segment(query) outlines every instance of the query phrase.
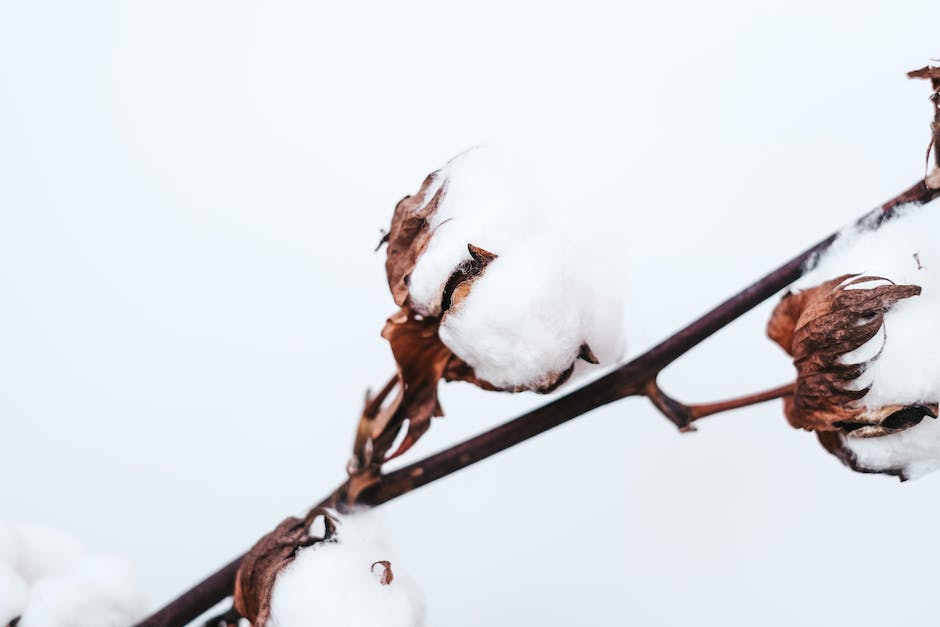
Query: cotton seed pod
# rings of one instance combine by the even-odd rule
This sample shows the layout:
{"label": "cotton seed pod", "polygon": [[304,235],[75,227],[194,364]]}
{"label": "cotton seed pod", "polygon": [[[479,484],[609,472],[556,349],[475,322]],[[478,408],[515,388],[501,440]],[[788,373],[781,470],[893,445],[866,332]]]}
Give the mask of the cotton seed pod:
{"label": "cotton seed pod", "polygon": [[271,590],[269,612],[264,623],[252,623],[259,627],[358,627],[364,625],[388,627],[421,627],[424,623],[424,606],[423,597],[414,582],[403,569],[403,563],[389,558],[389,550],[375,521],[368,512],[337,517],[335,530],[329,541],[316,543],[296,551],[292,560],[279,570]]}
{"label": "cotton seed pod", "polygon": [[608,288],[603,269],[594,268],[575,247],[550,230],[525,196],[514,189],[512,178],[495,169],[486,151],[478,149],[464,153],[427,178],[418,193],[399,202],[389,231],[386,268],[390,289],[397,304],[410,313],[438,320],[440,341],[464,364],[460,371],[474,374],[468,378],[491,390],[550,392],[568,379],[579,359],[587,364],[612,363],[623,352],[620,331],[621,304],[615,290]]}
{"label": "cotton seed pod", "polygon": [[377,394],[368,396],[358,428],[353,456],[347,468],[351,479],[346,497],[351,502],[377,481],[380,464],[406,452],[428,428],[432,417],[444,415],[438,400],[437,384],[440,380],[469,382],[486,390],[552,392],[582,367],[613,363],[623,353],[622,308],[618,291],[608,286],[610,269],[592,261],[590,255],[579,254],[577,246],[558,237],[515,186],[512,178],[495,166],[487,151],[477,149],[466,152],[426,178],[418,192],[401,200],[395,207],[390,227],[382,242],[387,243],[386,271],[390,292],[400,309],[388,319],[382,333],[389,342],[398,367],[397,377]]}
{"label": "cotton seed pod", "polygon": [[[778,343],[793,359],[798,375],[793,395],[784,399],[784,411],[791,426],[816,432],[824,447],[855,470],[907,476],[904,465],[891,461],[886,463],[868,462],[857,454],[855,448],[877,448],[883,445],[893,446],[898,435],[921,424],[925,418],[936,418],[938,414],[937,402],[889,403],[872,406],[864,402],[872,386],[861,379],[878,358],[878,353],[864,361],[854,361],[852,355],[880,335],[885,343],[891,340],[885,325],[885,316],[897,302],[920,295],[922,289],[916,285],[899,285],[880,277],[844,275],[814,287],[785,295],[774,311],[767,329],[769,337]],[[877,442],[871,444],[860,443],[865,439]]]}

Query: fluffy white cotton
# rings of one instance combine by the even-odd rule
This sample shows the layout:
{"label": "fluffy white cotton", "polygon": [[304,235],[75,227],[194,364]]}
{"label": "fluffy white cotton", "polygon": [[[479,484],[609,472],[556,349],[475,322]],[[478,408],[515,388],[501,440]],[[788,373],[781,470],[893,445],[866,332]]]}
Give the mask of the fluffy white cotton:
{"label": "fluffy white cotton", "polygon": [[[917,284],[923,289],[921,295],[900,301],[886,314],[883,331],[866,344],[843,359],[847,363],[858,363],[878,356],[868,370],[856,383],[857,387],[872,386],[861,402],[869,408],[897,404],[932,403],[940,401],[940,236],[940,200],[925,206],[908,208],[898,217],[875,231],[852,228],[846,230],[820,259],[814,269],[798,283],[797,288],[807,287],[846,273],[856,273],[884,277],[900,284]],[[911,478],[940,467],[940,423],[928,417],[919,425],[903,432],[877,438],[846,438],[846,443],[862,465],[873,468],[903,468]],[[860,288],[876,286],[874,282]]]}
{"label": "fluffy white cotton", "polygon": [[[266,627],[420,627],[424,625],[424,606],[422,596],[414,583],[407,575],[404,563],[393,557],[381,537],[372,513],[359,513],[340,518],[335,542],[321,543],[300,551],[295,560],[278,575],[272,594],[271,613]],[[378,577],[382,567],[378,565],[372,573],[372,565],[380,560],[390,561],[394,577],[390,584],[382,585]]]}
{"label": "fluffy white cotton", "polygon": [[32,586],[28,603],[18,627],[50,627],[57,626],[80,627],[126,627],[133,624],[141,617],[145,607],[143,598],[136,586],[128,562],[122,558],[99,556],[90,556],[79,559],[64,573],[40,579]]}
{"label": "fluffy white cotton", "polygon": [[444,198],[428,222],[433,235],[425,251],[418,260],[409,280],[410,301],[415,310],[425,315],[439,315],[443,288],[454,269],[463,261],[471,259],[466,245],[471,244],[493,252],[505,251],[538,227],[539,217],[530,200],[520,189],[519,181],[515,180],[502,155],[487,148],[475,148],[458,155],[435,174],[435,182],[425,196],[428,202],[442,186]]}
{"label": "fluffy white cotton", "polygon": [[29,587],[23,578],[9,565],[0,563],[0,625],[6,625],[22,613],[26,607],[29,595]]}
{"label": "fluffy white cotton", "polygon": [[27,582],[33,582],[43,577],[60,573],[67,569],[73,562],[85,554],[85,549],[78,541],[59,530],[45,526],[16,524],[18,525],[3,525],[6,531],[0,531],[0,536],[7,538],[0,543],[6,543],[11,559],[7,563],[14,567]]}
{"label": "fluffy white cotton", "polygon": [[925,418],[921,423],[902,432],[876,438],[846,438],[846,444],[855,456],[858,464],[870,469],[903,469],[904,479],[915,479],[940,468],[940,420]]}
{"label": "fluffy white cotton", "polygon": [[474,368],[476,375],[500,388],[521,385],[539,387],[548,382],[547,378],[568,369],[576,360],[582,343],[587,343],[601,363],[611,363],[622,354],[621,318],[622,309],[615,289],[605,288],[601,269],[589,264],[572,263],[572,258],[578,258],[577,245],[548,237],[529,238],[506,251],[488,265],[482,277],[475,282],[468,296],[447,313],[440,328],[440,337],[447,346]]}
{"label": "fluffy white cotton", "polygon": [[[436,175],[435,186],[426,194],[429,200],[441,186],[443,197],[430,223],[433,235],[409,280],[411,306],[424,315],[440,315],[443,288],[458,265],[470,259],[468,243],[498,255],[473,283],[469,296],[446,313],[439,331],[442,342],[473,367],[477,376],[501,388],[538,388],[574,364],[582,344],[586,342],[603,366],[614,362],[623,354],[623,306],[619,285],[609,277],[622,274],[623,269],[604,262],[604,254],[564,230],[557,215],[534,206],[531,196],[523,191],[528,177],[509,168],[501,156],[488,149],[474,149],[455,158]],[[579,360],[577,373],[588,365]]]}
{"label": "fluffy white cotton", "polygon": [[24,525],[0,525],[0,624],[6,625],[13,617],[20,616],[19,627],[125,627],[137,621],[146,609],[143,597],[136,584],[128,563],[121,558],[89,555],[82,545],[62,532],[45,527]]}

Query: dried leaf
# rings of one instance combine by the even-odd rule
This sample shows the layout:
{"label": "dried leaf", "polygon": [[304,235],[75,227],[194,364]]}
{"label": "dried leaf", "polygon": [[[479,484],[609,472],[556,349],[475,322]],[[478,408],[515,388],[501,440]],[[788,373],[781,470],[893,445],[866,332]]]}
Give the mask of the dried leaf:
{"label": "dried leaf", "polygon": [[[859,348],[878,333],[883,327],[885,313],[898,301],[920,294],[921,288],[915,285],[898,285],[890,283],[869,288],[859,288],[863,283],[886,280],[879,277],[860,277],[856,275],[844,275],[803,292],[786,295],[775,310],[768,325],[768,335],[792,356],[797,370],[797,380],[794,395],[785,401],[785,412],[789,422],[797,428],[820,431],[835,431],[852,422],[877,420],[877,415],[857,406],[856,402],[866,395],[867,389],[853,389],[853,385],[870,363],[848,364],[841,362],[844,355]],[[889,412],[882,415],[881,419],[888,418]]]}
{"label": "dried leaf", "polygon": [[[237,573],[233,597],[235,610],[250,621],[252,625],[261,626],[265,625],[270,612],[271,597],[276,578],[279,572],[294,559],[298,550],[320,542],[329,541],[335,532],[335,522],[324,508],[318,507],[310,511],[305,518],[290,517],[281,522],[274,530],[260,539],[245,556]],[[323,517],[325,532],[323,537],[310,536],[310,527],[318,517]]]}
{"label": "dried leaf", "polygon": [[404,306],[408,299],[408,281],[418,259],[427,247],[432,234],[428,220],[436,212],[444,192],[442,186],[438,187],[431,198],[427,197],[435,183],[435,172],[425,179],[418,193],[404,198],[396,206],[389,231],[385,238],[388,243],[386,265],[387,278],[395,303],[400,306]]}
{"label": "dried leaf", "polygon": [[907,73],[907,77],[914,79],[914,78],[931,80],[932,86],[936,89],[940,89],[940,67],[926,66],[925,67],[914,70]]}
{"label": "dried leaf", "polygon": [[383,570],[380,574],[379,579],[381,585],[390,585],[394,579],[394,574],[393,574],[390,561],[385,560],[381,560],[373,563],[370,568],[370,571],[374,573],[377,565],[383,566]]}

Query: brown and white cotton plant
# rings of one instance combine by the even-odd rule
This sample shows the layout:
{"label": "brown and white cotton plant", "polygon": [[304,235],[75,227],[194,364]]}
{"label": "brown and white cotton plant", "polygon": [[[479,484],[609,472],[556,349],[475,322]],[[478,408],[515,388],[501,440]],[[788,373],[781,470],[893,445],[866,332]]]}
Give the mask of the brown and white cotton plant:
{"label": "brown and white cotton plant", "polygon": [[352,498],[375,481],[381,464],[407,451],[428,428],[432,418],[444,415],[437,397],[437,381],[466,381],[490,391],[550,393],[560,387],[577,372],[614,363],[623,354],[622,303],[617,290],[611,288],[596,255],[552,228],[553,222],[533,204],[523,188],[502,165],[497,153],[478,147],[456,157],[426,178],[418,192],[398,202],[385,238],[387,280],[398,311],[388,318],[383,331],[398,365],[398,374],[380,394],[369,400],[361,420],[350,469]]}
{"label": "brown and white cotton plant", "polygon": [[[408,564],[389,557],[384,544],[358,534],[362,506],[376,506],[463,468],[601,406],[629,396],[644,396],[683,432],[703,417],[783,396],[786,416],[794,426],[815,431],[827,449],[858,470],[914,477],[940,466],[940,357],[940,294],[931,273],[940,271],[940,206],[922,206],[940,196],[940,175],[935,171],[858,221],[854,227],[824,239],[639,356],[517,418],[428,457],[388,472],[384,464],[408,451],[443,411],[438,400],[439,381],[465,381],[487,390],[551,392],[582,370],[614,363],[622,351],[621,310],[601,272],[584,262],[569,242],[543,222],[510,170],[496,168],[485,151],[471,150],[429,176],[417,192],[397,203],[386,237],[386,275],[397,310],[387,319],[383,332],[396,361],[397,371],[381,391],[367,397],[358,425],[346,480],[303,516],[287,518],[250,550],[139,624],[143,627],[178,627],[188,623],[230,594],[235,607],[207,625],[236,625],[247,619],[256,627],[372,624],[408,627],[423,624],[423,606],[415,587],[403,574]],[[813,269],[776,308],[767,332],[793,357],[797,381],[766,391],[716,403],[687,405],[663,393],[657,382],[660,372],[705,339]],[[934,82],[933,144],[940,144],[940,68],[926,68],[911,74]],[[361,613],[363,602],[379,610]]]}
{"label": "brown and white cotton plant", "polygon": [[[532,205],[492,152],[478,148],[462,154],[426,178],[419,191],[397,203],[386,237],[386,271],[390,291],[399,310],[389,317],[383,330],[397,364],[397,372],[381,392],[366,401],[348,468],[349,482],[326,505],[337,507],[354,503],[362,492],[378,483],[384,464],[408,451],[443,411],[438,400],[439,381],[465,381],[489,391],[550,393],[566,383],[577,372],[613,363],[623,354],[622,303],[587,250],[578,255],[576,243],[565,241]],[[339,517],[336,511],[318,506],[302,518],[289,518],[253,548],[239,570],[235,588],[235,609],[255,625],[303,625],[299,618],[306,608],[311,624],[364,625],[375,621],[340,618],[366,615],[383,618],[382,625],[418,626],[422,615],[414,587],[392,578],[390,562],[355,545],[363,534],[346,531],[361,514]],[[379,564],[388,576],[388,589],[378,590],[369,571]],[[323,535],[312,534],[310,525],[319,519],[325,525]],[[382,609],[358,610],[364,599],[371,599]],[[335,585],[305,586],[314,580]],[[335,586],[346,577],[349,589]],[[572,265],[572,254],[582,262]]]}
{"label": "brown and white cotton plant", "polygon": [[[768,334],[792,356],[798,374],[794,395],[785,399],[785,413],[792,426],[815,431],[824,447],[855,470],[896,475],[903,480],[917,477],[940,467],[940,423],[937,419],[940,396],[940,282],[940,216],[936,200],[922,212],[903,212],[874,232],[858,226],[846,230],[793,292],[785,296],[776,309],[768,327]],[[821,278],[833,277],[815,285]]]}
{"label": "brown and white cotton plant", "polygon": [[[904,482],[940,468],[940,423],[937,419],[940,394],[940,217],[936,200],[922,212],[901,206],[891,218],[877,217],[879,229],[873,231],[873,224],[864,222],[847,227],[821,257],[812,259],[812,268],[778,304],[768,325],[768,335],[793,357],[797,375],[794,393],[784,399],[785,416],[794,427],[814,431],[823,447],[855,471],[896,475]],[[930,147],[937,166],[925,178],[925,188],[940,189],[940,69],[928,67],[909,73],[909,77],[930,79],[935,90],[931,98],[935,108]]]}

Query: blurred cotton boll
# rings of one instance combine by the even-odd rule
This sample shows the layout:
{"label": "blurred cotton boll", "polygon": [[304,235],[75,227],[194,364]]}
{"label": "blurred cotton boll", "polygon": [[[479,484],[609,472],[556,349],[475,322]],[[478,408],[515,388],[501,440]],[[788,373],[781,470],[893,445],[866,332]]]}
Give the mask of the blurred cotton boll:
{"label": "blurred cotton boll", "polygon": [[[278,574],[271,597],[271,609],[267,627],[421,627],[426,623],[423,597],[415,584],[391,555],[381,536],[380,528],[371,513],[358,513],[339,518],[335,540],[319,543],[299,551],[295,559]],[[390,573],[381,562],[389,562]],[[390,577],[385,584],[382,577]]]}
{"label": "blurred cotton boll", "polygon": [[0,525],[0,624],[5,625],[18,616],[20,627],[125,627],[140,619],[147,607],[127,559],[109,556],[90,555],[78,541],[57,530],[45,527],[24,525]]}

